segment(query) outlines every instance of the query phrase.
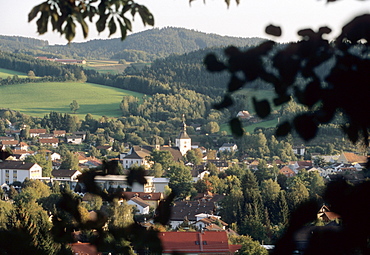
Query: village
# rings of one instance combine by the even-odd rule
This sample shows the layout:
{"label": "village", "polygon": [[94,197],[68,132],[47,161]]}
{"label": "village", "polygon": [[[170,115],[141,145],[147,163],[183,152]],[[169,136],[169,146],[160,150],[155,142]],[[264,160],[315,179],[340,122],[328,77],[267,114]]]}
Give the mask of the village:
{"label": "village", "polygon": [[[95,181],[101,189],[109,193],[120,192],[120,202],[124,200],[133,207],[135,216],[143,227],[148,228],[153,227],[154,223],[150,218],[154,215],[159,204],[170,194],[171,178],[165,174],[156,177],[151,170],[153,166],[153,152],[166,152],[171,155],[172,161],[180,164],[189,169],[191,176],[191,185],[195,186],[203,181],[206,185],[215,186],[209,178],[213,175],[221,176],[239,167],[247,169],[258,176],[258,172],[267,171],[260,169],[262,162],[258,159],[248,159],[240,161],[233,159],[207,158],[207,149],[198,143],[192,143],[192,139],[187,133],[187,126],[184,119],[174,144],[164,145],[138,145],[132,146],[120,154],[119,158],[108,159],[119,163],[123,170],[120,174],[96,175]],[[78,169],[63,169],[61,165],[62,157],[54,151],[61,144],[65,143],[77,145],[85,142],[86,132],[80,132],[67,133],[63,130],[55,130],[48,134],[45,129],[29,129],[29,140],[16,140],[21,134],[21,130],[9,129],[0,138],[3,155],[7,155],[0,164],[0,179],[2,190],[2,199],[11,201],[13,189],[20,193],[22,189],[22,183],[28,180],[39,180],[51,186],[56,183],[71,190],[81,198],[82,203],[89,203],[93,198],[79,181],[79,176],[84,172],[98,168],[103,164],[101,160],[82,151],[73,152],[78,160]],[[204,189],[198,189],[174,201],[166,231],[160,234],[160,238],[163,244],[164,252],[183,251],[199,254],[213,251],[219,254],[233,254],[243,245],[228,245],[229,236],[239,236],[232,224],[222,217],[221,209],[225,200],[230,195],[224,192],[220,194],[216,192],[216,188],[209,187]],[[365,180],[363,170],[368,158],[351,152],[343,152],[339,155],[314,155],[312,160],[301,160],[286,162],[279,160],[268,162],[263,166],[269,170],[276,169],[273,181],[277,182],[279,176],[284,176],[288,181],[303,172],[307,174],[316,173],[325,183],[342,177],[350,183],[359,183]],[[131,186],[127,180],[127,174],[130,168],[141,167],[146,168],[145,184],[134,182]],[[36,163],[28,162],[27,158],[41,153],[46,159],[52,162],[51,176],[44,176],[42,167]],[[341,217],[324,204],[321,210],[317,212],[318,218],[325,222],[338,221]],[[224,153],[234,153],[239,149],[235,143],[224,143],[218,150],[217,155]],[[187,152],[196,150],[202,154],[201,158],[197,165],[188,160]],[[305,155],[305,146],[292,146],[294,155],[301,156]],[[30,151],[30,140],[36,141],[44,149],[37,151]],[[81,251],[86,248],[80,242],[71,247],[76,251]],[[103,146],[98,146],[97,149],[107,151],[111,150],[112,146],[108,144]],[[95,211],[91,210],[88,215],[94,218]],[[271,249],[270,245],[265,245],[263,249]]]}

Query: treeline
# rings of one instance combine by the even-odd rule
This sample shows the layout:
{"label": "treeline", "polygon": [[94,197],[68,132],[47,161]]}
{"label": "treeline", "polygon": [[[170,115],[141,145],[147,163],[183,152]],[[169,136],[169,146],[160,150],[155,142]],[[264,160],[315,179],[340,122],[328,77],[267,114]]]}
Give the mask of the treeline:
{"label": "treeline", "polygon": [[[26,75],[29,71],[33,71],[34,75],[41,77],[50,77],[45,79],[49,79],[49,81],[54,81],[79,80],[83,78],[87,79],[81,76],[83,76],[96,73],[95,71],[91,70],[84,70],[81,66],[75,65],[65,65],[58,63],[44,60],[40,60],[28,55],[19,53],[12,53],[0,51],[0,68],[3,68],[26,73]],[[32,80],[23,80],[22,83],[26,83],[28,81],[34,81]],[[22,82],[19,79],[18,82]]]}

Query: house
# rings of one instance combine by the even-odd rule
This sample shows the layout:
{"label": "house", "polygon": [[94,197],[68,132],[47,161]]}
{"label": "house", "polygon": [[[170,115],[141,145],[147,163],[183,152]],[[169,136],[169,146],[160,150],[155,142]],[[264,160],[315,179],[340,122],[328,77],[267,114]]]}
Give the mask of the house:
{"label": "house", "polygon": [[83,141],[84,140],[86,139],[86,132],[82,131],[76,131],[75,133],[74,131],[72,135],[74,136],[81,137]]}
{"label": "house", "polygon": [[341,218],[339,214],[336,213],[331,211],[327,205],[323,205],[320,209],[317,215],[317,218],[320,219],[325,222],[329,222],[334,220],[339,219]]}
{"label": "house", "polygon": [[0,142],[3,141],[14,141],[15,140],[14,137],[5,136],[1,136],[0,138]]}
{"label": "house", "polygon": [[247,111],[245,110],[243,111],[239,111],[236,116],[237,117],[241,119],[249,120],[250,119],[254,117]]}
{"label": "house", "polygon": [[21,132],[21,130],[5,130],[5,135],[10,137],[18,135],[19,136]]}
{"label": "house", "polygon": [[65,137],[66,135],[66,131],[64,130],[54,130],[53,133],[54,137]]}
{"label": "house", "polygon": [[306,147],[303,145],[294,145],[292,148],[294,154],[302,156],[304,156]]}
{"label": "house", "polygon": [[227,255],[234,254],[237,250],[241,248],[241,245],[229,245],[227,233],[224,231],[216,232],[218,231],[207,231],[203,232],[161,232],[158,234],[162,244],[163,248],[162,254],[171,254],[175,253],[182,254],[189,254],[196,255],[200,254]]}
{"label": "house", "polygon": [[168,186],[170,179],[168,178],[154,178],[152,179],[153,187],[154,187],[153,192],[159,192],[164,193],[165,191],[165,187]]}
{"label": "house", "polygon": [[343,152],[339,157],[337,161],[338,163],[353,164],[357,163],[362,164],[366,164],[367,160],[367,157],[365,156],[358,155],[354,153],[348,152]]}
{"label": "house", "polygon": [[52,172],[51,173],[54,178],[54,180],[61,181],[67,181],[71,182],[73,181],[77,181],[78,176],[81,175],[81,172],[77,170],[61,169],[57,169],[59,170],[52,170]]}
{"label": "house", "polygon": [[228,225],[228,224],[223,221],[220,218],[222,217],[218,216],[207,214],[201,213],[203,214],[200,214],[196,215],[197,219],[196,223],[193,224],[198,228],[196,229],[205,229],[209,226],[214,225],[218,226],[220,228],[217,228],[213,226],[209,229],[207,230],[211,230],[213,231],[217,229],[223,231],[221,230],[225,230]]}
{"label": "house", "polygon": [[57,148],[59,144],[59,139],[57,138],[48,138],[42,139],[44,138],[39,138],[39,142],[41,146],[50,146],[54,148]]}
{"label": "house", "polygon": [[223,152],[227,151],[229,152],[233,152],[237,151],[238,148],[236,144],[234,143],[225,143],[219,148],[219,152]]}
{"label": "house", "polygon": [[157,146],[151,146],[147,145],[145,146],[133,146],[128,154],[122,158],[122,163],[124,168],[127,169],[134,165],[139,166],[143,166],[149,168],[151,164],[148,159],[150,156],[152,151],[154,150],[169,151],[173,157],[175,161],[179,161],[183,158],[179,149],[175,147],[163,146],[155,145]]}
{"label": "house", "polygon": [[136,209],[135,214],[149,214],[149,211],[150,205],[144,201],[144,200],[139,197],[134,197],[127,201],[127,204],[132,205],[137,208]]}
{"label": "house", "polygon": [[2,145],[1,147],[6,148],[6,147],[11,148],[15,148],[19,143],[19,141],[15,140],[10,140],[12,141],[6,140],[2,140],[4,141],[0,141],[1,146]]}
{"label": "house", "polygon": [[19,145],[18,143],[16,147],[15,145],[15,150],[17,150],[28,151],[30,148],[28,144],[24,142],[20,142]]}
{"label": "house", "polygon": [[72,253],[75,255],[101,255],[102,253],[97,250],[96,246],[89,243],[76,242],[71,244]]}
{"label": "house", "polygon": [[24,150],[12,150],[12,153],[11,158],[14,158],[11,160],[15,160],[24,161],[27,157],[36,154],[32,151]]}
{"label": "house", "polygon": [[97,146],[96,149],[101,150],[112,151],[112,148],[114,147],[107,145],[109,146],[105,146],[101,145],[102,146]]}
{"label": "house", "polygon": [[108,189],[113,188],[115,189],[119,187],[125,190],[130,190],[133,192],[152,192],[154,188],[153,183],[152,181],[154,177],[152,176],[145,176],[147,183],[144,185],[134,182],[132,186],[129,186],[127,182],[127,176],[125,175],[107,175],[103,176],[99,175],[95,177],[95,181],[97,185],[98,185],[103,189],[110,190]]}
{"label": "house", "polygon": [[290,167],[286,166],[285,166],[279,170],[279,173],[283,174],[287,177],[292,177],[296,175],[295,171],[293,171]]}
{"label": "house", "polygon": [[66,142],[72,144],[80,144],[84,141],[83,140],[82,136],[71,135],[67,135],[66,138]]}
{"label": "house", "polygon": [[29,132],[29,136],[32,137],[37,137],[41,135],[39,134],[46,134],[46,129],[30,129]]}
{"label": "house", "polygon": [[48,139],[55,138],[53,134],[47,133],[45,134],[41,134],[37,137],[44,139]]}
{"label": "house", "polygon": [[204,201],[200,200],[196,201],[179,201],[175,202],[172,208],[170,220],[169,226],[170,225],[172,229],[176,229],[186,218],[189,222],[189,223],[194,224],[198,219],[196,215],[203,213],[209,215],[207,214],[213,215],[216,211],[216,206],[214,202],[205,200]]}
{"label": "house", "polygon": [[53,161],[61,160],[61,155],[57,153],[53,152],[55,153],[53,153],[50,155],[50,159]]}
{"label": "house", "polygon": [[36,163],[27,162],[21,161],[3,161],[5,162],[0,162],[0,183],[3,183],[10,184],[17,181],[22,182],[27,178],[32,179],[38,179],[42,177],[42,170],[41,166]]}
{"label": "house", "polygon": [[222,171],[226,170],[229,166],[228,162],[225,160],[220,160],[214,159],[216,160],[207,160],[207,164],[211,163],[215,165],[217,167],[218,171]]}
{"label": "house", "polygon": [[148,204],[149,204],[149,206],[155,209],[157,208],[159,203],[163,198],[163,193],[159,192],[131,192],[125,191],[127,192],[122,192],[122,197],[123,197],[127,200],[137,197],[141,199]]}

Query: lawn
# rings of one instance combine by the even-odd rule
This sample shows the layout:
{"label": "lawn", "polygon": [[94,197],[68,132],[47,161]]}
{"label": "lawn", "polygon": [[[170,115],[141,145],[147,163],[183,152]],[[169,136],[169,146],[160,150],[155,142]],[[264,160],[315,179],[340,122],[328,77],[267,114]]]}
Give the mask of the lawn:
{"label": "lawn", "polygon": [[107,61],[101,60],[89,60],[86,65],[82,66],[87,69],[92,69],[101,73],[119,74],[123,72],[126,67],[129,65],[127,64],[119,64],[118,61],[111,61],[105,60]]}
{"label": "lawn", "polygon": [[96,119],[102,116],[113,117],[117,117],[121,116],[121,112],[119,106],[123,96],[128,95],[132,95],[136,97],[142,98],[143,94],[116,88],[109,87],[90,83],[66,82],[52,83],[34,83],[3,86],[0,87],[0,108],[7,108],[21,112],[27,115],[38,117],[42,117],[52,111],[72,114],[68,105],[75,99],[81,108],[75,114],[80,118],[84,118],[87,113],[91,113]]}
{"label": "lawn", "polygon": [[11,70],[0,68],[0,78],[5,79],[10,76],[11,77],[15,76],[13,75],[18,75],[20,79],[21,78],[27,78],[28,76],[24,73],[19,72]]}
{"label": "lawn", "polygon": [[[273,120],[264,121],[257,123],[252,124],[243,127],[245,131],[246,132],[253,133],[255,128],[260,127],[265,128],[274,127],[278,124],[278,120],[277,119],[273,119]],[[220,125],[220,130],[228,132],[228,134],[231,134],[231,130],[228,123],[223,123],[225,124]]]}

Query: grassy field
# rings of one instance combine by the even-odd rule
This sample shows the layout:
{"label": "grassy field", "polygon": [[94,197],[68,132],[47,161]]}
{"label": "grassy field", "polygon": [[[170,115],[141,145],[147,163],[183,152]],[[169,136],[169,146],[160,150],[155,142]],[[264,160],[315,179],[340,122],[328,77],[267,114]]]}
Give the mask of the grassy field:
{"label": "grassy field", "polygon": [[0,78],[5,79],[10,76],[11,77],[15,76],[13,75],[18,75],[20,79],[21,78],[26,78],[28,77],[27,74],[19,72],[6,69],[0,68]]}
{"label": "grassy field", "polygon": [[105,73],[118,74],[122,73],[124,70],[129,64],[119,64],[118,61],[98,60],[89,60],[83,67],[87,69],[92,69],[97,71],[101,73]]}
{"label": "grassy field", "polygon": [[96,119],[104,115],[108,117],[117,117],[121,116],[121,112],[119,106],[123,96],[128,95],[132,95],[136,97],[142,98],[143,94],[115,88],[89,83],[65,82],[67,83],[37,83],[23,84],[8,86],[0,86],[0,108],[7,108],[19,111],[30,116],[41,117],[53,111],[61,113],[68,113],[72,114],[68,105],[74,100],[78,101],[80,108],[75,114],[80,118],[84,118],[87,113],[91,113]]}
{"label": "grassy field", "polygon": [[[258,127],[268,128],[271,127],[276,127],[277,123],[278,125],[278,120],[276,119],[272,120],[264,121],[257,123],[256,123],[246,126],[243,127],[245,131],[246,132],[253,133],[254,129]],[[228,134],[231,134],[231,130],[228,124],[229,123],[225,123],[221,125],[220,126],[220,130],[228,132]]]}

